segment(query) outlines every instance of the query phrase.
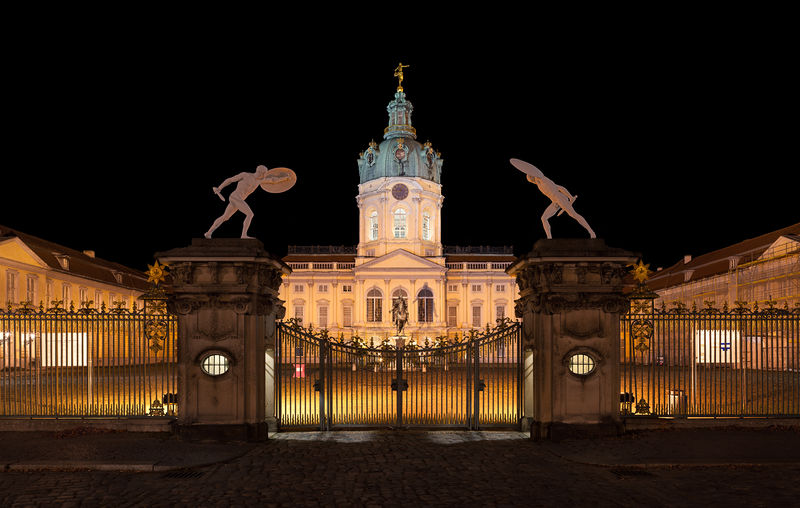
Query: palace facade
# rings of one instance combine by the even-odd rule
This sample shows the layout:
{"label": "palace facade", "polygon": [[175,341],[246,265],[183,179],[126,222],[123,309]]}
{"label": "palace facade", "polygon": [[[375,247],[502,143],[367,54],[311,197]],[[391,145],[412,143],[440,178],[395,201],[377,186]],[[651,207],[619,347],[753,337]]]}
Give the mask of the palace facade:
{"label": "palace facade", "polygon": [[518,295],[515,279],[504,272],[514,259],[512,247],[444,246],[441,240],[442,207],[443,201],[441,178],[443,159],[430,143],[419,143],[411,119],[413,107],[400,85],[387,108],[389,120],[380,143],[370,142],[358,159],[359,183],[356,199],[359,210],[359,242],[357,246],[290,246],[285,261],[294,271],[283,279],[280,296],[285,302],[287,319],[295,318],[305,326],[328,330],[329,335],[381,340],[397,334],[391,311],[394,302],[404,298],[410,313],[403,334],[420,342],[440,336],[462,335],[472,329],[495,325],[498,319],[513,318],[513,304]]}

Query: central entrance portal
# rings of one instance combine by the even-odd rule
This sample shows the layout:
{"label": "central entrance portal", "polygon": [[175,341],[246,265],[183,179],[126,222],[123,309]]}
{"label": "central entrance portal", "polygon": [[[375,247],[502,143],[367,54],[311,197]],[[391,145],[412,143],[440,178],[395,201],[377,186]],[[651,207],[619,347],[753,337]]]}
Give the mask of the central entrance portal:
{"label": "central entrance portal", "polygon": [[522,417],[521,384],[521,336],[519,323],[502,326],[482,336],[434,347],[424,347],[398,340],[397,345],[389,344],[376,348],[357,342],[344,343],[312,335],[307,330],[280,323],[276,348],[276,416],[279,429],[315,429],[326,430],[361,427],[403,428],[408,427],[442,427],[476,429],[495,427],[518,428]]}

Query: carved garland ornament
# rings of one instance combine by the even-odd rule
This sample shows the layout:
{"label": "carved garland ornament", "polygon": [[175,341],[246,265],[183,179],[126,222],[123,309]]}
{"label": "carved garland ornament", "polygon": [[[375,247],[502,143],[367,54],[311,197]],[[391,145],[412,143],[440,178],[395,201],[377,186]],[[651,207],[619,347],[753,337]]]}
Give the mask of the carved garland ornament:
{"label": "carved garland ornament", "polygon": [[526,312],[553,314],[574,310],[601,309],[605,312],[624,314],[629,310],[630,304],[629,300],[622,295],[606,294],[580,293],[565,294],[557,293],[547,293],[543,294],[535,294],[519,300],[515,303],[515,316],[521,319]]}

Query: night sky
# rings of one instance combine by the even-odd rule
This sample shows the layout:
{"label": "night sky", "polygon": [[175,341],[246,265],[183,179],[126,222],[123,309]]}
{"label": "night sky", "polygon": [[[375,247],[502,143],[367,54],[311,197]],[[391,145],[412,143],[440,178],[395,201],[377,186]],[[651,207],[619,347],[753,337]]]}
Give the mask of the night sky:
{"label": "night sky", "polygon": [[[443,244],[448,245],[512,245],[519,255],[544,236],[539,217],[550,202],[508,162],[511,157],[526,160],[579,197],[574,206],[609,245],[639,252],[652,267],[669,266],[687,254],[697,255],[800,221],[798,166],[792,152],[797,146],[796,62],[787,32],[762,26],[758,34],[733,25],[643,24],[637,28],[608,26],[589,33],[578,27],[555,34],[494,27],[494,32],[466,29],[450,37],[425,38],[416,34],[416,44],[387,43],[359,32],[358,24],[322,32],[252,32],[231,38],[202,28],[119,28],[49,31],[23,52],[16,45],[6,64],[6,158],[3,170],[0,224],[140,269],[153,262],[154,252],[184,246],[203,234],[225,206],[210,190],[231,175],[263,165],[292,167],[299,179],[294,189],[280,195],[256,191],[247,201],[256,214],[249,232],[279,256],[285,255],[287,245],[355,245],[357,241],[357,158],[372,139],[380,143],[397,83],[392,72],[400,61],[408,65],[403,86],[414,107],[412,120],[421,143],[429,141],[443,156]],[[555,237],[586,237],[584,230],[566,215],[550,220]],[[242,215],[236,215],[214,236],[239,237]],[[352,43],[339,42],[348,34],[361,39]]]}

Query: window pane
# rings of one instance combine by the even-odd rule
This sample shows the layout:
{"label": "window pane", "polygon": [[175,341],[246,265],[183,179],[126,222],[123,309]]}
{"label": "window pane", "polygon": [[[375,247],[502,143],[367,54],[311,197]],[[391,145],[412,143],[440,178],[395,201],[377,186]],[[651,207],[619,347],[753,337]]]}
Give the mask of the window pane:
{"label": "window pane", "polygon": [[457,307],[455,306],[449,306],[448,309],[448,316],[447,321],[448,321],[447,325],[450,327],[454,327],[457,326]]}
{"label": "window pane", "polygon": [[228,358],[220,354],[212,354],[203,359],[201,366],[203,372],[211,376],[218,376],[226,373],[229,369],[229,362]]}
{"label": "window pane", "polygon": [[378,221],[377,212],[373,212],[369,218],[369,240],[377,240],[378,236]]}
{"label": "window pane", "polygon": [[406,212],[402,209],[398,209],[394,214],[394,238],[406,238]]}

